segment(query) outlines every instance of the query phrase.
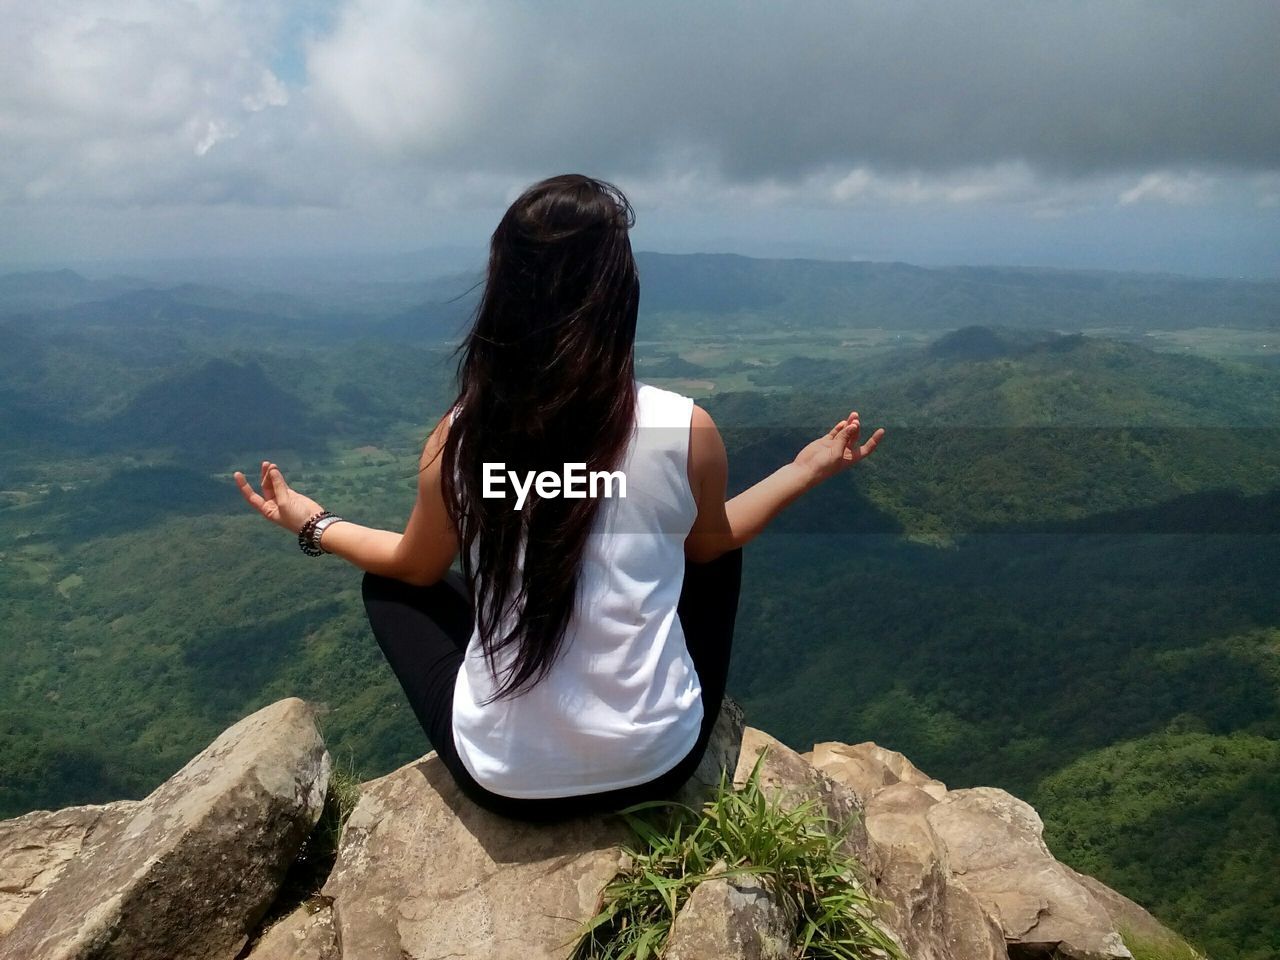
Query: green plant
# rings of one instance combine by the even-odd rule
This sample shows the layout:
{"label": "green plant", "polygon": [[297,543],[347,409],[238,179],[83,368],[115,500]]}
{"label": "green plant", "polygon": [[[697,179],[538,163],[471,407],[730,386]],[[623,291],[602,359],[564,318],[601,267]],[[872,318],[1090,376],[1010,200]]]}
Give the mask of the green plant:
{"label": "green plant", "polygon": [[[712,869],[722,860],[727,867],[714,876],[749,873],[762,880],[788,915],[796,918],[795,958],[906,960],[898,944],[875,923],[877,901],[867,890],[861,865],[841,849],[853,821],[837,826],[810,800],[785,810],[777,797],[771,799],[759,785],[763,750],[742,790],[735,790],[724,774],[713,798],[699,811],[673,801],[646,802],[618,811],[632,827],[639,843],[625,849],[632,865],[603,889],[600,911],[585,923],[574,946],[571,960],[644,960],[661,955],[675,917],[698,884],[712,877]],[[657,821],[639,814],[666,811]]]}
{"label": "green plant", "polygon": [[263,925],[263,930],[273,921],[319,893],[336,860],[343,829],[360,796],[360,778],[350,757],[345,768],[336,764],[332,768],[320,817],[300,847],[283,880],[280,889]]}
{"label": "green plant", "polygon": [[346,767],[339,767],[336,763],[332,768],[323,809],[320,817],[304,845],[302,854],[318,860],[328,860],[330,864],[336,855],[344,826],[359,800],[361,779],[349,757]]}

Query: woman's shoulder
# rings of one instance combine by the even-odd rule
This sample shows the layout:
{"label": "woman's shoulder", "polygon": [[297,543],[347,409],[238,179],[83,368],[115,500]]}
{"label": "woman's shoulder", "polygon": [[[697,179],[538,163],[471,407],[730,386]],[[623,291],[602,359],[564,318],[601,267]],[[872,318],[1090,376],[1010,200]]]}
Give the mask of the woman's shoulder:
{"label": "woman's shoulder", "polygon": [[660,395],[670,397],[678,397],[687,400],[691,399],[684,395],[672,390],[656,386],[656,385],[636,379],[636,383],[637,394],[646,393],[653,395]]}
{"label": "woman's shoulder", "polygon": [[637,380],[636,384],[637,404],[641,415],[666,420],[671,420],[687,425],[696,405],[692,398],[674,391],[662,388]]}

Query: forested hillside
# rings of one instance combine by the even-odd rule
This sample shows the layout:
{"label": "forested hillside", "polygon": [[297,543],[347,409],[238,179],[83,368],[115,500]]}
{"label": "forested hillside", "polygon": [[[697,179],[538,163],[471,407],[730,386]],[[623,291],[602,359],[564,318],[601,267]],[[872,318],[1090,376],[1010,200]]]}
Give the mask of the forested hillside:
{"label": "forested hillside", "polygon": [[[1271,354],[1280,298],[1276,286],[1110,274],[645,255],[640,377],[698,396],[725,433],[735,490],[774,469],[851,408],[889,432],[877,456],[796,504],[748,553],[730,687],[754,723],[804,750],[816,740],[875,741],[903,752],[951,786],[998,784],[1036,804],[1055,855],[1135,897],[1218,957],[1257,960],[1280,953],[1280,813],[1280,588],[1280,370]],[[451,396],[453,338],[470,305],[465,277],[318,306],[293,296],[54,274],[0,278],[0,604],[0,814],[144,794],[238,716],[290,694],[326,703],[325,736],[339,762],[371,777],[420,754],[426,745],[364,622],[357,571],[333,557],[312,559],[244,506],[230,475],[271,457],[299,490],[360,523],[400,529],[410,511],[420,445]]]}

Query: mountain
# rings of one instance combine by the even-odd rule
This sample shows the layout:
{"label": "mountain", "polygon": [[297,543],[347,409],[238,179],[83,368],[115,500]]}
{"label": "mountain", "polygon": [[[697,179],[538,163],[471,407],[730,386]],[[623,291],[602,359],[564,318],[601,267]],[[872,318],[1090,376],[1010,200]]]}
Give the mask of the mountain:
{"label": "mountain", "polygon": [[1195,355],[1155,351],[1138,344],[1105,337],[971,325],[936,337],[925,349],[905,348],[872,358],[797,356],[750,373],[753,384],[770,387],[795,387],[803,394],[874,394],[875,415],[895,423],[979,426],[1122,426],[1260,428],[1280,426],[1280,378],[1272,368],[1219,361]]}
{"label": "mountain", "polygon": [[225,335],[239,331],[262,331],[275,337],[283,333],[317,332],[333,323],[322,313],[302,300],[276,295],[243,296],[214,288],[184,284],[172,288],[130,290],[108,298],[79,303],[56,312],[48,320],[60,327],[78,328],[103,326],[141,330],[154,329],[180,329],[186,335]]}
{"label": "mountain", "polygon": [[[729,254],[669,254],[638,252],[636,257],[642,280],[641,313],[654,333],[702,314],[729,317],[738,326],[763,330],[781,330],[823,324],[900,329],[949,329],[976,324],[1064,330],[1091,328],[1166,329],[1213,326],[1271,330],[1280,326],[1280,282],[1189,278],[1161,275],[998,267],[923,268],[902,263],[756,259]],[[711,329],[696,325],[697,332],[710,333]]]}
{"label": "mountain", "polygon": [[[1093,327],[1138,330],[1220,326],[1268,330],[1280,327],[1280,282],[1028,268],[974,267],[925,268],[903,263],[752,258],[733,254],[669,254],[639,251],[635,254],[641,281],[640,325],[643,336],[671,334],[716,336],[728,328],[772,332],[822,325],[944,330],[971,325],[1004,326],[1042,330],[1077,330]],[[441,299],[422,305],[393,328],[403,332],[415,330],[411,317],[416,314],[444,327],[473,308],[480,292],[468,289],[483,277],[477,273],[441,281],[447,297],[462,296],[450,310]]]}
{"label": "mountain", "polygon": [[110,298],[129,291],[143,289],[151,285],[146,281],[121,277],[102,280],[90,280],[71,269],[19,272],[0,275],[0,316],[36,309],[57,309],[80,303]]}
{"label": "mountain", "polygon": [[314,421],[303,401],[269,381],[261,365],[254,361],[240,363],[213,358],[193,368],[166,377],[142,389],[121,412],[92,428],[92,445],[99,451],[121,446],[177,448],[185,460],[218,463],[228,454],[257,449],[318,447],[322,425]]}
{"label": "mountain", "polygon": [[369,333],[380,338],[417,343],[444,342],[456,342],[465,334],[473,317],[479,298],[479,291],[468,292],[464,290],[457,295],[457,299],[444,299],[423,302],[376,323]]}
{"label": "mountain", "polygon": [[[641,281],[641,331],[644,336],[684,335],[717,336],[731,329],[761,332],[807,329],[817,325],[942,331],[973,325],[1068,331],[1101,328],[1124,330],[1215,328],[1273,330],[1280,326],[1280,282],[1084,270],[969,266],[929,268],[894,262],[754,258],[731,254],[670,254],[636,251]],[[176,322],[289,325],[303,315],[324,331],[357,320],[375,335],[413,341],[455,339],[477,305],[484,272],[466,271],[413,282],[352,282],[317,286],[315,294],[281,279],[290,293],[236,293],[226,288],[185,284],[170,286],[130,279],[92,280],[67,270],[0,275],[0,314],[37,310],[62,312],[61,323]]]}
{"label": "mountain", "polygon": [[985,325],[971,325],[945,333],[930,344],[927,351],[930,356],[947,360],[959,360],[980,361],[1013,356],[1055,339],[1068,344],[1077,343],[1074,339],[1049,337],[1031,332]]}

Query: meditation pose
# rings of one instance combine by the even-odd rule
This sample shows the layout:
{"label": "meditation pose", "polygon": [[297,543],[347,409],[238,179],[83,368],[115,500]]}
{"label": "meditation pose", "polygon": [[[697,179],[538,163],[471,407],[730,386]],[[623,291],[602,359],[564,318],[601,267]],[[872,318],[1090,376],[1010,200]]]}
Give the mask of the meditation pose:
{"label": "meditation pose", "polygon": [[711,416],[687,396],[635,380],[634,347],[641,286],[629,239],[635,211],[615,185],[582,175],[561,175],[532,185],[511,204],[492,235],[485,286],[470,330],[460,347],[457,397],[426,440],[419,465],[417,498],[402,534],[343,520],[289,486],[275,462],[262,462],[259,494],[239,471],[233,476],[245,498],[262,516],[295,534],[304,552],[337,554],[364,571],[363,596],[372,631],[435,751],[468,797],[490,811],[517,819],[549,821],[671,796],[689,777],[705,752],[726,689],[744,546],[795,498],[872,453],[885,431],[861,440],[858,413],[851,411],[769,477],[727,501],[726,449]]}

